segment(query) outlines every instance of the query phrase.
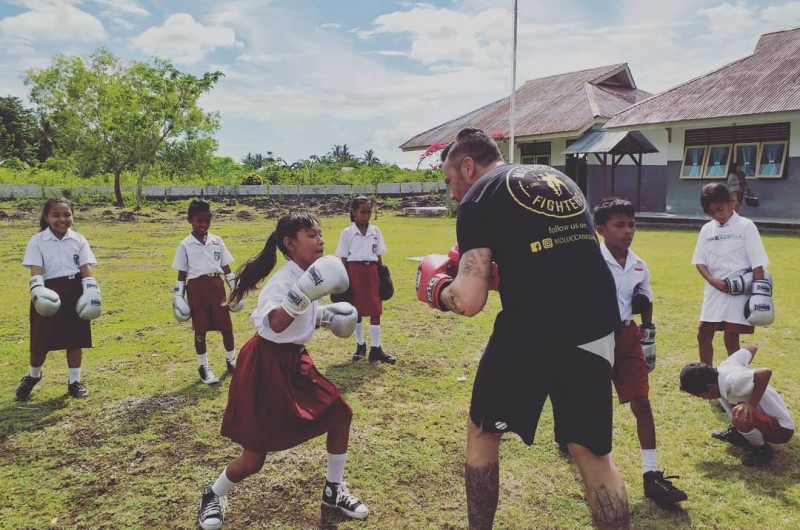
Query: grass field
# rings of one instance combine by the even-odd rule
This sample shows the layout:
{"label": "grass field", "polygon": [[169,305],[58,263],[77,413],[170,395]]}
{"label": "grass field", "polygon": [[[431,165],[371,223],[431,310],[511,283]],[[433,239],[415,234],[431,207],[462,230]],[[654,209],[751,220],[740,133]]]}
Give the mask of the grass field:
{"label": "grass field", "polygon": [[[169,268],[177,244],[188,232],[183,203],[148,207],[126,222],[110,207],[78,207],[75,228],[89,239],[100,264],[94,269],[103,294],[104,314],[93,323],[94,348],[84,352],[83,379],[93,394],[85,401],[66,395],[66,365],[63,352],[51,352],[42,379],[28,402],[17,402],[12,394],[28,365],[28,271],[19,265],[26,245],[38,226],[40,204],[0,202],[5,272],[0,278],[0,487],[0,525],[3,529],[80,528],[196,528],[195,511],[201,487],[213,481],[239,448],[218,434],[230,379],[209,388],[198,381],[190,324],[175,322],[171,310],[171,288],[177,274]],[[416,264],[404,258],[447,251],[455,239],[455,219],[405,218],[381,211],[376,223],[385,234],[396,291],[383,316],[383,346],[399,359],[395,367],[350,362],[356,343],[320,331],[308,347],[320,370],[341,388],[355,411],[346,477],[352,488],[371,508],[366,521],[351,521],[320,508],[319,502],[325,471],[324,437],[269,457],[263,471],[241,483],[229,496],[230,510],[224,528],[466,529],[466,503],[462,479],[466,418],[473,377],[500,301],[493,293],[484,312],[471,319],[431,310],[415,300],[414,287]],[[741,466],[740,450],[710,439],[709,432],[727,425],[714,405],[678,392],[677,375],[684,363],[697,359],[695,333],[703,282],[690,263],[697,232],[641,229],[633,245],[652,269],[659,358],[651,379],[651,399],[656,420],[660,464],[690,496],[680,509],[664,510],[643,497],[636,425],[627,406],[615,406],[614,457],[627,484],[634,527],[649,529],[800,529],[800,451],[797,440],[776,448],[774,462],[760,470]],[[592,527],[576,468],[561,456],[552,438],[552,418],[548,407],[543,416],[536,441],[530,449],[512,434],[502,444],[500,501],[495,527],[505,529],[580,529]],[[755,364],[773,368],[773,383],[798,419],[800,415],[800,324],[795,316],[800,315],[800,238],[764,235],[775,283],[776,323],[757,330],[754,340],[761,346]],[[223,237],[238,263],[260,250],[275,221],[254,205],[219,206],[211,230]],[[256,302],[251,296],[244,312],[233,315],[237,349],[254,333],[247,317]],[[329,253],[333,251],[348,216],[321,219]],[[208,335],[210,360],[219,375],[225,368],[220,335]],[[718,336],[716,362],[724,349]]]}

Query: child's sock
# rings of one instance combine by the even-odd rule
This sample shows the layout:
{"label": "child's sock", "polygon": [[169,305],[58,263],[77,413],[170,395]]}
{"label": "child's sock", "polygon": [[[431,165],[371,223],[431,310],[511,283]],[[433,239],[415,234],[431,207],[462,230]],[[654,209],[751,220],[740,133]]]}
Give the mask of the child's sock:
{"label": "child's sock", "polygon": [[208,358],[207,353],[202,353],[204,354],[199,354],[197,355],[199,366],[208,366]]}
{"label": "child's sock", "polygon": [[739,431],[751,444],[755,446],[762,446],[765,442],[762,434],[759,430],[755,428],[748,432]]}
{"label": "child's sock", "polygon": [[230,481],[226,474],[227,467],[221,474],[211,488],[215,495],[220,497],[225,496],[230,489],[234,487],[237,483]]}
{"label": "child's sock", "polygon": [[657,460],[657,454],[656,449],[642,449],[641,452],[643,474],[651,471],[659,471]]}
{"label": "child's sock", "polygon": [[230,361],[234,361],[236,357],[235,354],[235,350],[230,350],[232,351],[226,351],[225,354],[227,360]]}
{"label": "child's sock", "polygon": [[347,456],[347,452],[340,454],[335,454],[327,453],[327,470],[326,481],[334,483],[341,483],[343,479],[345,464]]}
{"label": "child's sock", "polygon": [[68,368],[68,380],[69,384],[71,384],[77,381],[80,381],[80,376],[81,368],[79,367],[77,368]]}
{"label": "child's sock", "polygon": [[37,367],[31,366],[30,365],[29,372],[30,377],[37,379],[41,378],[42,374],[42,366]]}
{"label": "child's sock", "polygon": [[380,330],[381,330],[380,325],[370,325],[370,331],[371,347],[380,347],[381,343]]}
{"label": "child's sock", "polygon": [[362,322],[357,322],[355,329],[355,332],[356,340],[359,345],[364,344],[364,340],[363,327]]}

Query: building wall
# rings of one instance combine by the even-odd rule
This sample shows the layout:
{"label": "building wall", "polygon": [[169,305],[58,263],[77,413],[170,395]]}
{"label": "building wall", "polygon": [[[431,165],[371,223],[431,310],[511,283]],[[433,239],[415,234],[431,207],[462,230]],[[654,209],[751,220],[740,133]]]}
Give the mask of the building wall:
{"label": "building wall", "polygon": [[[637,201],[637,185],[638,175],[637,166],[620,164],[615,169],[612,189],[611,167],[610,162],[607,166],[605,179],[603,175],[602,165],[590,165],[587,182],[587,201],[593,206],[600,202],[603,198],[614,195],[624,197],[636,205]],[[667,185],[669,168],[665,165],[661,166],[654,165],[642,166],[641,192],[641,204],[638,211],[653,212],[665,212],[666,203]]]}

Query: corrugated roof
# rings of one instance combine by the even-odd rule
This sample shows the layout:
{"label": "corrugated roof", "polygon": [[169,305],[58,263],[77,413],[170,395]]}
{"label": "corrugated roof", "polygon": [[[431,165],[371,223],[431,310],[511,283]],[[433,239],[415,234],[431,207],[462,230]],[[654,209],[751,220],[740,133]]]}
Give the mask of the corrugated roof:
{"label": "corrugated roof", "polygon": [[609,153],[617,155],[623,154],[654,153],[659,152],[640,131],[629,131],[611,132],[603,130],[592,130],[587,132],[561,153],[566,154]]}
{"label": "corrugated roof", "polygon": [[[623,63],[527,81],[517,89],[515,96],[515,138],[555,134],[577,134],[598,122],[606,119],[634,103],[650,96],[650,93],[637,89],[627,65]],[[510,97],[506,97],[415,136],[400,146],[405,151],[423,149],[437,142],[447,143],[455,139],[457,132],[466,127],[477,127],[488,133],[501,132],[508,137]]]}
{"label": "corrugated roof", "polygon": [[625,127],[725,117],[796,111],[800,110],[800,27],[788,30],[764,34],[760,38],[753,54],[733,62],[717,70],[696,78],[636,104],[618,113],[606,124],[606,128]]}

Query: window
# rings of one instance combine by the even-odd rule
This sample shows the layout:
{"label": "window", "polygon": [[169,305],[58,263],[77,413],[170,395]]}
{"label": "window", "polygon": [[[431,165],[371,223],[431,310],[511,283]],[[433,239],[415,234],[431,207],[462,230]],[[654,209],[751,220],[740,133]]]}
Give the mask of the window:
{"label": "window", "polygon": [[533,142],[535,143],[520,144],[521,164],[533,164],[550,165],[551,143],[549,142]]}
{"label": "window", "polygon": [[706,151],[706,146],[692,147],[686,146],[680,176],[683,178],[701,178]]}
{"label": "window", "polygon": [[758,167],[757,176],[761,177],[780,178],[783,174],[783,168],[785,161],[788,142],[763,142]]}
{"label": "window", "polygon": [[547,155],[537,155],[535,156],[524,156],[520,159],[522,164],[532,164],[545,165],[550,166],[550,157]]}
{"label": "window", "polygon": [[734,161],[738,161],[741,165],[741,168],[747,178],[756,176],[759,144],[757,143],[749,143],[747,144],[737,144],[735,147]]}
{"label": "window", "polygon": [[704,177],[711,178],[726,178],[727,176],[732,147],[729,145],[713,145],[709,147],[708,154],[708,158],[706,162]]}

